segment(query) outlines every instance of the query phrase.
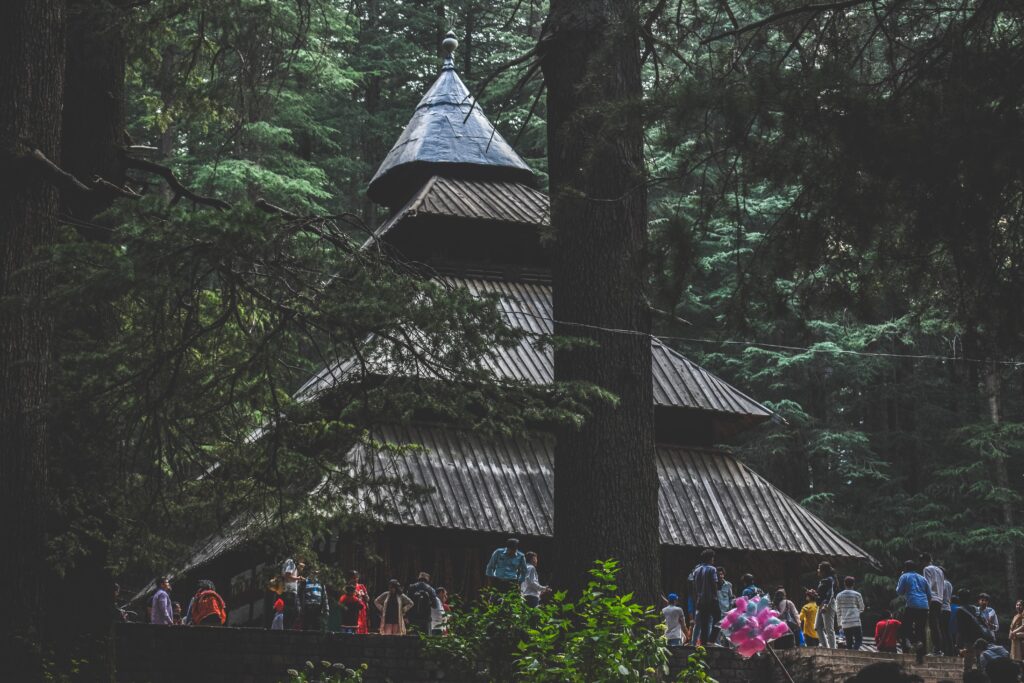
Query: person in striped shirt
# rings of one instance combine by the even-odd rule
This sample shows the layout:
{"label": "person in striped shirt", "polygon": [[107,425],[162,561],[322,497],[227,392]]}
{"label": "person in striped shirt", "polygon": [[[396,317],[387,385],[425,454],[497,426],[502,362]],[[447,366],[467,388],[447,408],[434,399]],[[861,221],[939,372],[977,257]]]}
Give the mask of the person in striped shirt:
{"label": "person in striped shirt", "polygon": [[863,597],[858,591],[854,590],[855,580],[851,575],[844,578],[844,589],[836,597],[836,608],[840,625],[843,630],[847,649],[859,650],[863,640],[863,633],[861,615],[865,608]]}

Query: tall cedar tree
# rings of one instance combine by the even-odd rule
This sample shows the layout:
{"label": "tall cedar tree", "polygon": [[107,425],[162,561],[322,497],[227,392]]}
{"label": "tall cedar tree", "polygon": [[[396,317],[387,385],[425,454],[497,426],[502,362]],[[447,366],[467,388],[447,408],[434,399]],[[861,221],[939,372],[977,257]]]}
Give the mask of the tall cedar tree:
{"label": "tall cedar tree", "polygon": [[6,671],[20,671],[26,680],[35,680],[40,662],[30,654],[42,630],[42,588],[45,569],[44,494],[49,440],[46,409],[52,323],[38,303],[47,286],[45,269],[38,267],[38,256],[54,239],[58,206],[57,189],[40,178],[41,166],[28,161],[36,149],[49,159],[59,159],[61,101],[63,84],[65,19],[61,0],[14,0],[0,5],[0,90],[5,94],[0,103],[0,131],[4,170],[0,195],[0,376],[0,508],[5,527],[2,569],[6,584],[5,617],[0,633]]}
{"label": "tall cedar tree", "polygon": [[614,557],[622,561],[622,585],[644,600],[654,601],[659,573],[658,486],[654,449],[653,400],[649,311],[645,297],[644,263],[647,215],[643,142],[639,3],[616,0],[557,0],[552,2],[548,22],[539,44],[548,96],[548,144],[553,234],[553,305],[556,335],[576,337],[579,342],[555,351],[555,376],[558,381],[592,383],[614,394],[615,399],[596,407],[583,427],[559,429],[555,451],[555,534],[559,583],[579,590],[594,559]]}

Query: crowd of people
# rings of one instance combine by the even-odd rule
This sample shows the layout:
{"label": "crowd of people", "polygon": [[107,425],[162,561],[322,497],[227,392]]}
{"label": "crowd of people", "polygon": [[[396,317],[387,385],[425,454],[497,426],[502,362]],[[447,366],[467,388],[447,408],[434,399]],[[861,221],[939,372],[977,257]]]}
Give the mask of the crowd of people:
{"label": "crowd of people", "polygon": [[[864,645],[865,601],[854,576],[839,577],[829,561],[817,566],[817,586],[804,589],[804,604],[798,608],[781,585],[769,593],[758,586],[752,573],[741,575],[738,589],[729,581],[724,567],[716,565],[714,550],[706,549],[688,578],[689,596],[684,602],[675,592],[664,595],[662,612],[668,645],[699,644],[710,647],[729,647],[718,626],[738,597],[755,598],[767,596],[791,632],[774,643],[775,648],[810,647],[861,649]],[[1024,600],[1018,600],[1007,634],[1008,649],[997,642],[1000,631],[999,619],[985,592],[975,597],[965,590],[956,592],[941,566],[928,554],[922,554],[918,561],[907,561],[894,587],[898,610],[882,609],[872,632],[875,649],[881,652],[899,652],[937,655],[974,657],[982,673],[1008,666],[1018,671],[1024,658]],[[386,590],[372,600],[357,570],[350,570],[334,611],[341,616],[336,630],[348,634],[369,634],[371,621],[381,635],[429,634],[444,635],[450,608],[446,588],[433,586],[430,574],[422,572],[407,586],[392,578]],[[268,586],[274,596],[270,629],[325,630],[331,607],[328,595],[315,570],[307,571],[304,562],[288,559]],[[518,591],[526,605],[536,608],[552,589],[540,583],[537,552],[521,552],[518,539],[512,538],[492,553],[483,571],[488,584],[502,592]],[[169,579],[161,576],[150,602],[150,622],[156,624],[225,625],[228,609],[211,581],[200,581],[186,609],[171,601]]]}
{"label": "crowd of people", "polygon": [[[1007,632],[1008,650],[998,643],[999,621],[988,594],[982,593],[975,598],[966,589],[955,593],[951,582],[929,554],[923,553],[918,561],[907,561],[894,587],[897,602],[903,604],[899,611],[881,610],[881,618],[874,624],[873,637],[877,651],[915,653],[922,657],[929,652],[933,655],[976,657],[978,670],[985,672],[1006,667],[1019,673],[1024,656],[1024,600],[1016,601],[1014,616]],[[818,585],[805,589],[803,606],[798,610],[781,586],[770,593],[771,604],[790,629],[790,635],[776,642],[774,647],[785,648],[798,646],[832,648],[843,647],[859,651],[864,645],[864,621],[865,603],[854,576],[839,577],[830,562],[821,562],[817,568]],[[753,598],[769,595],[756,584],[753,574],[743,574],[737,594],[723,566],[716,566],[714,550],[702,551],[699,563],[689,575],[690,599],[684,606],[675,592],[662,597],[666,604],[662,611],[669,645],[680,645],[685,642],[713,647],[729,647],[718,626],[723,617],[734,605],[737,597]]]}

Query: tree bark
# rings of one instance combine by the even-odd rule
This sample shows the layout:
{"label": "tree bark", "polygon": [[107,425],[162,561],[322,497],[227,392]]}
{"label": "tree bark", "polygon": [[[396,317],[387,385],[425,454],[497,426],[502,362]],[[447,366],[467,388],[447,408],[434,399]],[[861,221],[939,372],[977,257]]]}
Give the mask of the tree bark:
{"label": "tree bark", "polygon": [[555,349],[555,380],[592,383],[616,395],[617,402],[597,404],[581,429],[566,428],[558,431],[555,452],[555,531],[558,583],[577,589],[586,584],[586,571],[599,559],[614,558],[621,562],[620,585],[652,604],[659,584],[658,483],[654,445],[650,318],[645,296],[646,205],[638,3],[624,0],[553,0],[541,46],[543,71],[548,91],[548,140],[553,240],[553,298],[556,335],[584,338],[593,344]]}
{"label": "tree bark", "polygon": [[44,635],[43,585],[46,568],[46,480],[49,437],[47,410],[52,323],[40,301],[48,289],[48,275],[41,258],[54,239],[58,206],[58,191],[42,176],[19,161],[34,147],[53,160],[60,159],[60,130],[65,50],[65,20],[62,0],[11,0],[0,4],[0,143],[4,173],[0,190],[0,415],[0,515],[6,532],[0,571],[5,578],[5,617],[0,632],[5,670],[20,673],[25,681],[41,678],[39,651]]}
{"label": "tree bark", "polygon": [[[1002,380],[998,364],[990,361],[986,365],[985,384],[991,424],[998,429],[1002,422]],[[1004,564],[1006,580],[1007,600],[1015,600],[1018,595],[1018,579],[1016,549],[1014,544],[1008,542],[1004,549]],[[995,486],[1005,495],[1012,493],[1007,463],[1004,457],[998,457],[993,464],[994,468]],[[1001,503],[1002,519],[1005,531],[1016,527],[1014,502],[1008,499]]]}

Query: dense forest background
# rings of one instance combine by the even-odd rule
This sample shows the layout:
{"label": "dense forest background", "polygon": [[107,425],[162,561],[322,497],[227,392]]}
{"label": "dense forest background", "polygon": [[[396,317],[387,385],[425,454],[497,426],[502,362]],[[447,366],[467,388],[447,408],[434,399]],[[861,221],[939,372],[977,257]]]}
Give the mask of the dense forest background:
{"label": "dense forest background", "polygon": [[[781,419],[752,433],[735,449],[747,463],[873,554],[882,565],[865,579],[875,600],[887,600],[901,561],[929,549],[956,586],[989,591],[1003,613],[1020,594],[1024,460],[1024,347],[1021,287],[1024,282],[1024,7],[990,0],[856,0],[804,5],[776,0],[650,0],[641,29],[645,84],[644,116],[650,205],[649,287],[657,335],[775,410]],[[440,38],[450,29],[460,38],[456,68],[506,138],[546,178],[545,91],[537,58],[544,50],[546,3],[535,0],[412,2],[397,0],[113,0],[68,3],[68,71],[62,165],[90,185],[67,192],[46,266],[57,282],[43,302],[54,320],[55,396],[44,402],[54,428],[50,485],[61,493],[48,517],[48,560],[72,573],[84,557],[113,573],[158,571],[198,535],[228,523],[259,494],[271,504],[310,473],[310,445],[336,453],[359,416],[327,417],[289,399],[302,380],[331,358],[349,354],[369,334],[422,326],[441,357],[457,338],[460,356],[441,361],[471,375],[490,343],[516,343],[487,307],[419,283],[399,267],[354,254],[353,247],[384,216],[364,195],[366,184],[438,70]],[[431,408],[458,413],[482,398],[494,398],[494,410],[472,418],[492,429],[513,429],[513,414],[572,413],[575,398],[521,389],[515,400],[451,392]],[[356,388],[331,406],[378,414],[411,410],[418,392]],[[90,144],[114,136],[129,155],[89,170]],[[270,415],[285,425],[256,458],[245,435]],[[115,103],[105,124],[73,114],[96,95]],[[310,533],[312,513],[294,524]]]}

